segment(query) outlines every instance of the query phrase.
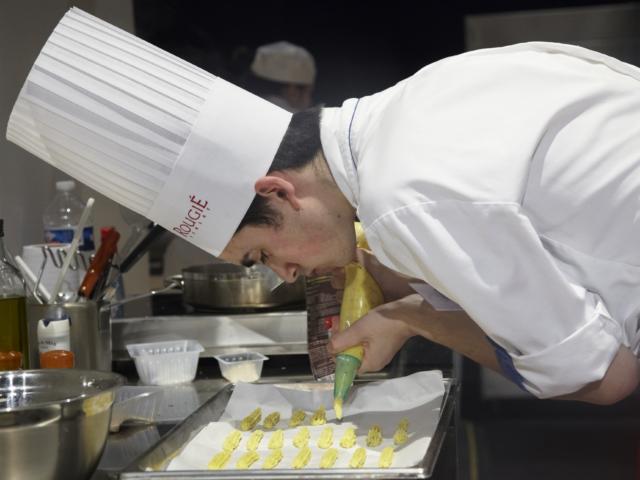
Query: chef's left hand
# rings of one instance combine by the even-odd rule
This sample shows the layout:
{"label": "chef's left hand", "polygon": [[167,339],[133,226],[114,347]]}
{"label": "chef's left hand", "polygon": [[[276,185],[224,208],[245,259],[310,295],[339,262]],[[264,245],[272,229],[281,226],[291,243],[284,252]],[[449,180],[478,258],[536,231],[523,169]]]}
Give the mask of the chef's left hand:
{"label": "chef's left hand", "polygon": [[396,353],[404,344],[414,334],[403,318],[407,313],[407,303],[404,298],[396,301],[381,305],[373,309],[349,328],[341,332],[334,332],[328,345],[329,353],[336,354],[352,346],[359,345],[364,346],[364,356],[359,373],[381,370],[391,361]]}

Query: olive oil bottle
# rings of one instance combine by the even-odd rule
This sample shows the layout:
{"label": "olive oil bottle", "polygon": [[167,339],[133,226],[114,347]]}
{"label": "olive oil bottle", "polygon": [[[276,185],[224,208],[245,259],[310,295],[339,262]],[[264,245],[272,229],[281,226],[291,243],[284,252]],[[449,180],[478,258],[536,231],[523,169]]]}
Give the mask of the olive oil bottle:
{"label": "olive oil bottle", "polygon": [[28,339],[27,334],[25,289],[20,273],[14,265],[4,245],[4,237],[3,220],[0,218],[0,370],[9,370],[29,367],[28,350]]}

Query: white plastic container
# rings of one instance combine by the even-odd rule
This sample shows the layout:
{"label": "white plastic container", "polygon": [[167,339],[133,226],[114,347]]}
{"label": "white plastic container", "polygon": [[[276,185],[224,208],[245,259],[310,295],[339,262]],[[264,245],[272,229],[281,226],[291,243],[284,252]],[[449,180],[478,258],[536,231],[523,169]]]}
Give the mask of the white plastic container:
{"label": "white plastic container", "polygon": [[214,356],[218,361],[221,370],[222,376],[232,383],[244,382],[248,383],[257,381],[260,378],[264,361],[269,358],[257,352],[240,353],[219,355]]}
{"label": "white plastic container", "polygon": [[134,360],[139,378],[144,384],[153,385],[168,385],[189,382],[195,378],[200,353],[204,350],[201,344],[195,340],[179,340],[175,341],[158,342],[127,345],[128,353]]}

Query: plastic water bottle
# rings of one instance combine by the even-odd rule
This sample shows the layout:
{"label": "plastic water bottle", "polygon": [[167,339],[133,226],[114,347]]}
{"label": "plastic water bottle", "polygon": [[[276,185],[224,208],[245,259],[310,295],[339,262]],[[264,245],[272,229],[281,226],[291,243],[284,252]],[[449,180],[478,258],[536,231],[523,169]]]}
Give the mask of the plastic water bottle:
{"label": "plastic water bottle", "polygon": [[[74,192],[76,184],[73,180],[56,181],[56,188],[57,192],[51,203],[45,210],[43,217],[45,242],[50,243],[62,243],[66,244],[71,243],[77,225],[84,209],[84,205]],[[90,217],[88,224],[84,227],[79,249],[85,251],[92,251],[95,249],[94,238],[94,233],[92,217]]]}

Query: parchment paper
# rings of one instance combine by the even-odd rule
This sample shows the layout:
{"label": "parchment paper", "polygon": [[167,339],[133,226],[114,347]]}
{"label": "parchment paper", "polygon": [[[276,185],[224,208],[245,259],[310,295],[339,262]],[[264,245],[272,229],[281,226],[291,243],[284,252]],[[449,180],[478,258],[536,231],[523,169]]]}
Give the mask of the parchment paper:
{"label": "parchment paper", "polygon": [[[284,430],[283,458],[277,469],[291,469],[293,459],[299,450],[293,446],[292,440],[298,428],[288,428],[288,421],[294,408],[300,408],[308,412],[304,424],[309,428],[312,457],[306,468],[319,468],[319,462],[324,450],[317,447],[317,439],[324,428],[329,424],[334,428],[334,448],[338,449],[339,455],[334,468],[347,468],[352,455],[357,447],[365,447],[368,453],[364,468],[377,468],[380,454],[384,447],[393,445],[392,437],[400,420],[406,417],[409,421],[409,440],[405,445],[397,446],[392,467],[410,467],[416,465],[424,456],[438,423],[444,390],[443,378],[440,371],[420,372],[404,377],[354,387],[351,399],[345,406],[345,416],[341,423],[336,421],[333,410],[327,410],[327,425],[310,426],[310,417],[320,404],[332,409],[332,384],[316,384],[301,388],[293,384],[237,384],[220,421],[211,423],[202,429],[169,465],[168,470],[206,470],[208,463],[214,455],[222,450],[222,445],[227,435],[239,426],[240,421],[258,406],[262,407],[263,417],[277,410],[281,415],[280,423],[273,430],[266,430],[258,451],[260,458],[250,469],[261,469],[264,460],[269,453],[268,444],[272,432],[279,428]],[[383,436],[383,443],[376,447],[367,447],[365,442],[368,430],[374,424],[381,425]],[[356,427],[357,445],[347,450],[339,446],[340,439],[348,427]],[[242,441],[227,464],[226,469],[235,469],[236,462],[246,451],[246,441],[251,432],[243,432]],[[261,423],[256,428],[264,429]]]}

